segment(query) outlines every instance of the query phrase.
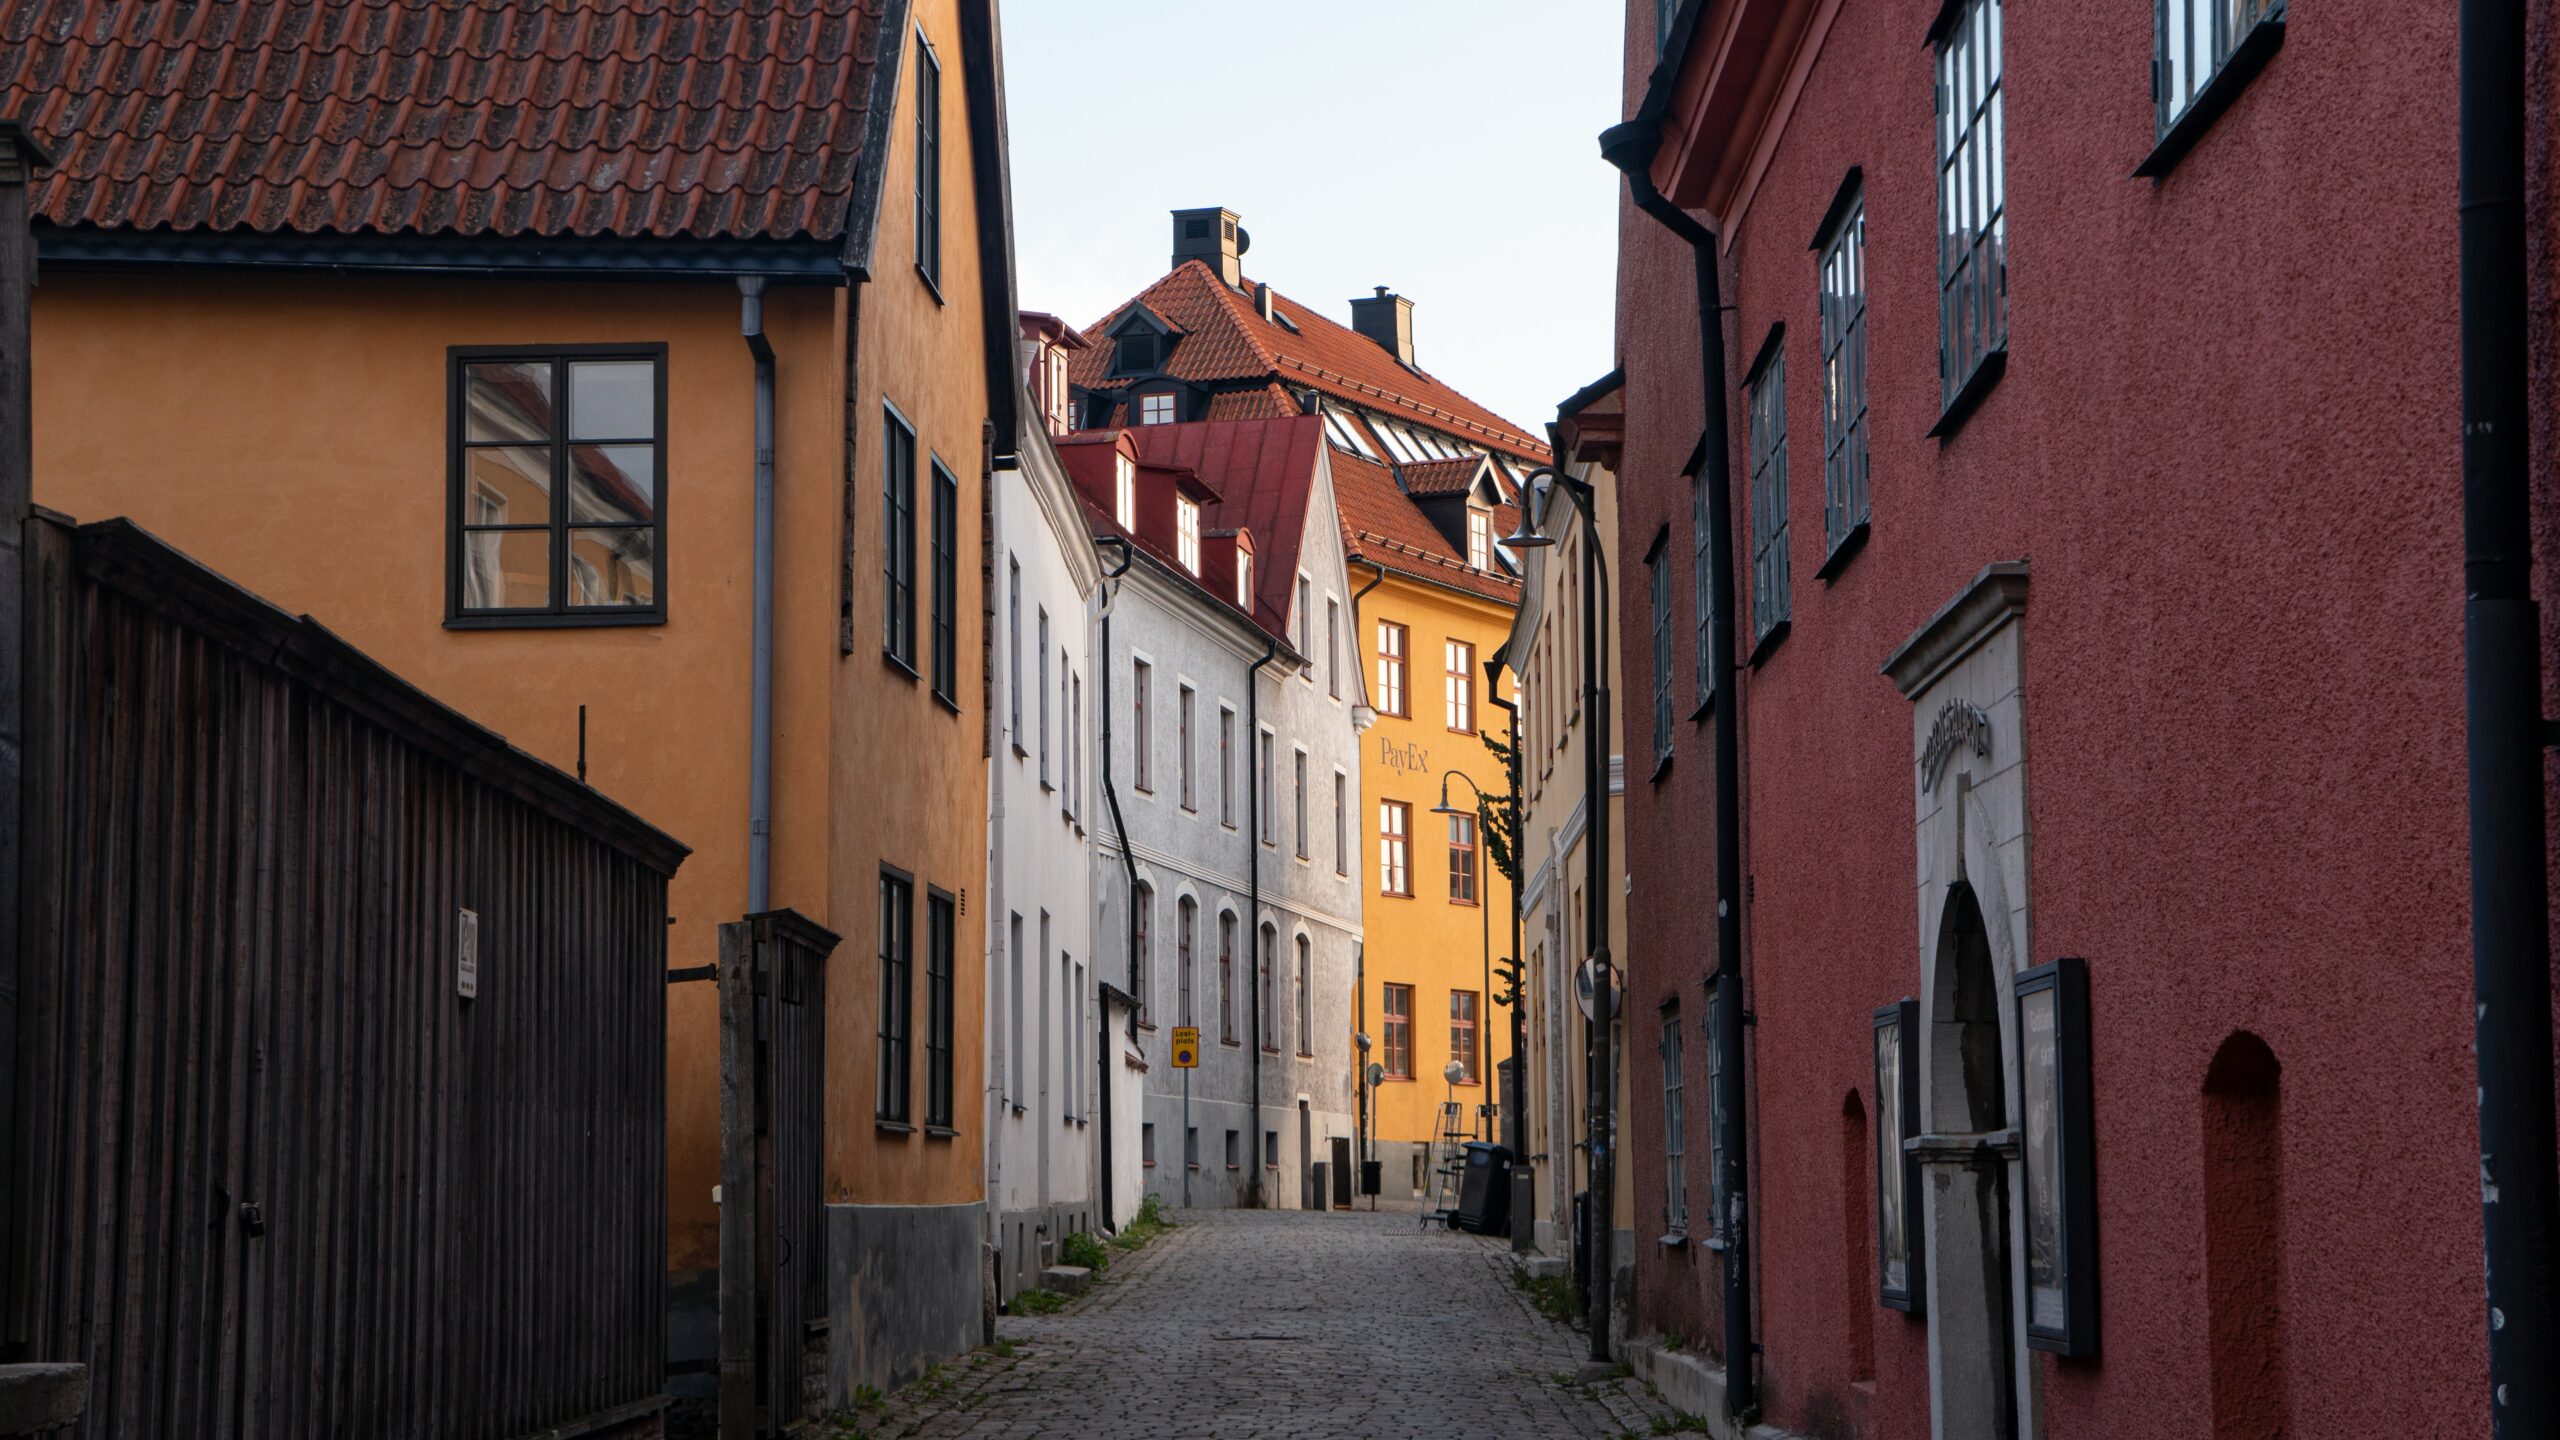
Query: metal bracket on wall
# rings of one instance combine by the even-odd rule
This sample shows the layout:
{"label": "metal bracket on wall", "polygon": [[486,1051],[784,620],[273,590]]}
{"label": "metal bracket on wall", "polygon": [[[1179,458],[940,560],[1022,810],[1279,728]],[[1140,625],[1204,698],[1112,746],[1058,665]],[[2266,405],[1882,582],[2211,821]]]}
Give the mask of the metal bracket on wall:
{"label": "metal bracket on wall", "polygon": [[700,981],[717,981],[717,968],[716,963],[697,966],[672,969],[665,972],[666,983],[673,984]]}
{"label": "metal bracket on wall", "polygon": [[2560,749],[2560,720],[2546,719],[2544,723],[2544,737],[2546,748]]}

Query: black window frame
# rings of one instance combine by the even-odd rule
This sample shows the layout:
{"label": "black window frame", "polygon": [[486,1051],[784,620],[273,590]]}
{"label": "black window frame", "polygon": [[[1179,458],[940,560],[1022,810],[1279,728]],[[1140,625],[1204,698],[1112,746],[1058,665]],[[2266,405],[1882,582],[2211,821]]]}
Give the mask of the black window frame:
{"label": "black window frame", "polygon": [[2227,13],[2222,3],[2208,6],[2215,32],[2206,53],[2210,58],[2201,82],[2177,105],[2171,92],[2170,13],[2173,6],[2192,6],[2197,0],[2154,0],[2155,40],[2151,72],[2155,112],[2154,148],[2134,171],[2134,177],[2161,180],[2180,162],[2282,46],[2287,18],[2287,0],[2243,0],[2261,7],[2239,30],[2224,31]]}
{"label": "black window frame", "polygon": [[1872,517],[1864,196],[1861,171],[1853,166],[1812,248],[1816,255],[1824,435],[1825,558],[1816,576],[1829,583],[1866,542]]}
{"label": "black window frame", "polygon": [[[448,450],[445,627],[451,629],[560,628],[665,624],[668,617],[667,444],[669,347],[664,343],[448,346]],[[468,369],[476,363],[522,363],[528,360],[551,360],[555,417],[550,471],[551,517],[541,526],[549,535],[551,602],[538,609],[467,608],[464,604],[465,533],[476,528],[465,524],[463,500],[469,450],[502,447],[502,442],[468,442]],[[568,605],[570,530],[622,527],[574,525],[569,470],[571,441],[567,367],[575,361],[649,362],[654,370],[653,521],[645,527],[653,533],[653,602],[650,606],[574,607]]]}
{"label": "black window frame", "polygon": [[928,1005],[926,1125],[928,1132],[946,1136],[954,1134],[955,1095],[954,1070],[956,1015],[956,903],[953,894],[928,886],[926,904],[927,933],[925,955]]}
{"label": "black window frame", "polygon": [[1657,535],[1645,558],[1650,603],[1654,778],[1659,779],[1673,756],[1674,740],[1671,680],[1672,660],[1669,533],[1666,525]]}
{"label": "black window frame", "polygon": [[1711,628],[1714,615],[1713,577],[1709,496],[1703,476],[1694,472],[1690,477],[1692,493],[1693,606],[1695,613],[1695,652],[1694,656],[1695,702],[1692,718],[1705,714],[1714,702],[1716,692]]}
{"label": "black window frame", "polygon": [[940,294],[942,172],[941,125],[942,69],[933,46],[920,25],[916,32],[918,55],[916,123],[916,196],[915,235],[917,271],[939,301]]}
{"label": "black window frame", "polygon": [[937,700],[956,713],[960,709],[957,697],[958,543],[959,487],[956,475],[934,454],[927,458],[932,479],[933,505],[930,519],[933,572],[931,579],[931,690]]}
{"label": "black window frame", "polygon": [[1784,326],[1774,326],[1745,380],[1749,490],[1753,538],[1752,595],[1753,664],[1759,664],[1787,633],[1792,617]]}
{"label": "black window frame", "polygon": [[883,548],[883,653],[888,662],[913,678],[919,678],[915,667],[917,530],[916,513],[916,471],[920,456],[915,427],[894,405],[884,401],[884,429],[882,446]]}
{"label": "black window frame", "polygon": [[[1943,441],[1954,433],[2006,371],[2007,347],[2005,185],[2005,57],[2003,0],[1948,0],[1931,30],[1939,260],[1939,339],[1942,413],[1929,433]],[[1981,227],[1952,234],[1959,196],[1969,204],[1977,191],[1985,195]],[[1979,94],[1955,95],[1949,75],[1980,80]],[[1973,75],[1965,76],[1965,60],[1985,56]],[[1984,260],[1996,271],[1988,288],[1981,281]],[[1960,333],[1956,324],[1961,315],[1978,322]],[[1988,49],[1980,44],[1988,16]]]}
{"label": "black window frame", "polygon": [[880,872],[878,942],[879,979],[875,1079],[875,1124],[883,1128],[909,1129],[912,1115],[912,1041],[914,876],[885,865]]}

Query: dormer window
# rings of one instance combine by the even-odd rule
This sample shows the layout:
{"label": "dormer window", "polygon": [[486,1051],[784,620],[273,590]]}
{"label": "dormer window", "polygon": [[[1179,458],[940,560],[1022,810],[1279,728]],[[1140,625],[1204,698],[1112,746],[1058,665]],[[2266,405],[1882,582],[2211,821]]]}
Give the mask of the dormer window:
{"label": "dormer window", "polygon": [[1134,327],[1117,337],[1114,365],[1115,373],[1123,375],[1144,375],[1156,372],[1160,364],[1160,336],[1142,327]]}
{"label": "dormer window", "polygon": [[1200,574],[1201,556],[1200,508],[1197,503],[1185,498],[1177,498],[1177,552],[1180,563],[1196,577]]}
{"label": "dormer window", "polygon": [[1239,549],[1237,556],[1236,585],[1236,595],[1235,602],[1239,608],[1250,612],[1252,587],[1252,552]]}
{"label": "dormer window", "polygon": [[1471,507],[1467,514],[1468,565],[1478,571],[1490,571],[1492,567],[1491,515],[1488,511]]}
{"label": "dormer window", "polygon": [[1126,455],[1116,456],[1114,514],[1117,524],[1125,530],[1134,530],[1136,522],[1135,483],[1135,468],[1133,460]]}
{"label": "dormer window", "polygon": [[1175,423],[1175,397],[1169,393],[1150,393],[1140,397],[1139,423],[1143,425],[1156,425]]}

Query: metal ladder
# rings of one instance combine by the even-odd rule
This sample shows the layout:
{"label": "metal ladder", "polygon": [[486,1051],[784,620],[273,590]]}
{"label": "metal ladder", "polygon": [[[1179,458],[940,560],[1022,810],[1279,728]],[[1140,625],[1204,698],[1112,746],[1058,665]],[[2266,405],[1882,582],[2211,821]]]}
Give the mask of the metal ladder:
{"label": "metal ladder", "polygon": [[1452,1097],[1440,1106],[1439,1134],[1434,1144],[1436,1153],[1431,1156],[1433,1179],[1430,1203],[1420,1215],[1420,1224],[1427,1229],[1436,1220],[1446,1228],[1453,1223],[1466,1166],[1465,1143],[1475,1138],[1466,1125],[1464,1106]]}

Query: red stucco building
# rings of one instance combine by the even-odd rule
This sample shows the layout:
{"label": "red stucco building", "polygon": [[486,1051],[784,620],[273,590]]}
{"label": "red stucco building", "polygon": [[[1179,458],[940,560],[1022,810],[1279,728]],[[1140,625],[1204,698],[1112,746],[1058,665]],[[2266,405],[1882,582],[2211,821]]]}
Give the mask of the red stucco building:
{"label": "red stucco building", "polygon": [[[2004,7],[1999,0],[1630,0],[1627,49],[1618,330],[1626,403],[1617,587],[1625,676],[1628,1078],[1619,1109],[1636,1171],[1633,1327],[1728,1361],[1707,1017],[1717,956],[1714,723],[1723,706],[1737,723],[1747,1188],[1720,1213],[1746,1219],[1757,1405],[1771,1424],[1832,1438],[2486,1435],[2489,1431],[2466,825],[2454,7],[2378,1]],[[1722,685],[1706,655],[1708,392],[1727,403],[1734,665]],[[1724,311],[1720,389],[1702,352],[1690,242],[1637,202],[1649,186],[1710,239]],[[1687,1232],[1667,1232],[1664,1055],[1683,1055]],[[2555,582],[2549,405],[2534,409],[2535,512],[2545,604]],[[2554,252],[2536,222],[2533,393],[2549,392]],[[2544,102],[2532,110],[2533,214],[2546,214],[2559,152]],[[2554,93],[2550,11],[2537,7],[2534,90]]]}

